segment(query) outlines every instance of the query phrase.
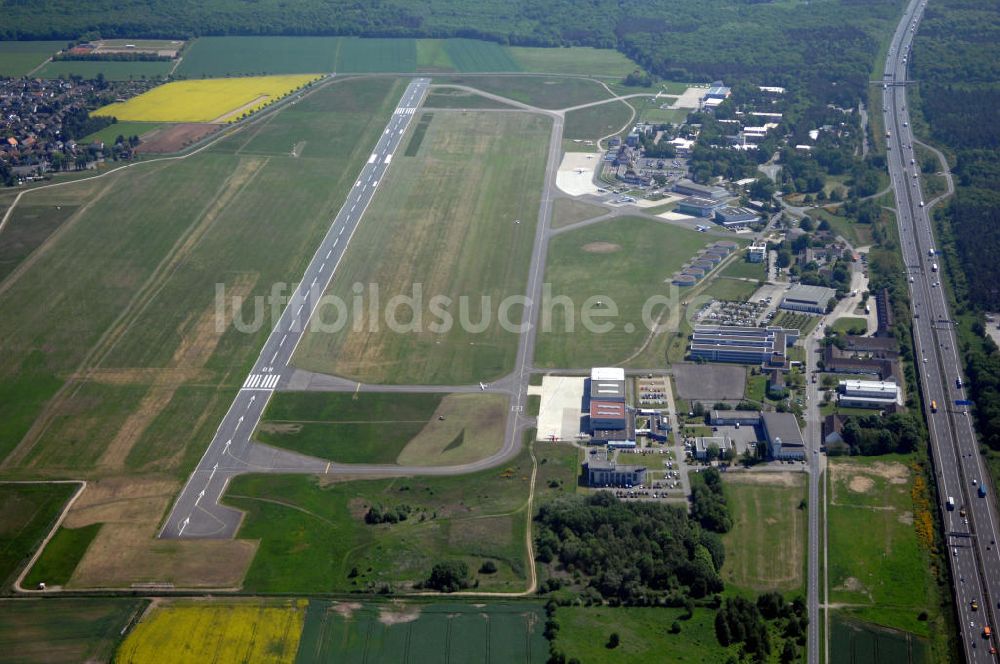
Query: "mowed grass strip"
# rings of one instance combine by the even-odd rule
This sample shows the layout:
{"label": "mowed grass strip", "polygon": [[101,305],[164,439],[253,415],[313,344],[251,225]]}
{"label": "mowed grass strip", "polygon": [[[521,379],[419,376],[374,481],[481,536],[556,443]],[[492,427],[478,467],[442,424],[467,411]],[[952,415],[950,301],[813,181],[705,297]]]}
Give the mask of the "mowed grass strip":
{"label": "mowed grass strip", "polygon": [[133,630],[120,647],[115,658],[116,662],[137,664],[183,662],[255,662],[281,664],[295,662],[307,604],[305,600],[291,600],[286,602],[236,601],[193,602],[167,601],[154,607]]}
{"label": "mowed grass strip", "polygon": [[176,81],[162,85],[127,101],[110,104],[94,111],[92,115],[116,117],[119,121],[152,122],[216,122],[227,121],[238,115],[251,112],[271,103],[317,79],[316,75],[285,75],[226,79],[215,79]]}
{"label": "mowed grass strip", "polygon": [[343,463],[394,463],[402,449],[427,425],[440,405],[444,394],[433,394],[278,392],[272,397],[256,434],[258,441]]}
{"label": "mowed grass strip", "polygon": [[[469,113],[430,123],[416,157],[398,156],[361,222],[338,271],[349,278],[335,279],[328,294],[350,304],[356,296],[353,283],[363,284],[363,321],[345,319],[334,305],[320,307],[292,362],[301,368],[347,376],[368,383],[437,384],[467,384],[501,375],[512,369],[518,335],[499,324],[501,302],[509,296],[524,294],[539,204],[550,120],[527,113]],[[416,297],[415,310],[404,305],[384,308],[396,296]],[[516,326],[524,309],[515,304],[503,313]],[[431,307],[433,298],[442,308],[443,314]]]}
{"label": "mowed grass strip", "polygon": [[0,661],[21,664],[77,664],[81,662],[107,662],[112,660],[122,632],[131,620],[148,604],[146,600],[118,598],[33,598],[29,599],[7,599],[0,601]]}
{"label": "mowed grass strip", "polygon": [[278,393],[270,402],[255,436],[261,442],[342,463],[377,463],[425,466],[459,464],[487,457],[502,446],[507,399],[499,395],[477,394],[313,393]]}
{"label": "mowed grass strip", "polygon": [[633,111],[626,102],[615,101],[592,107],[571,111],[566,114],[566,121],[564,131],[564,137],[568,139],[584,139],[597,140],[621,130],[633,115]]}
{"label": "mowed grass strip", "polygon": [[10,585],[52,527],[66,502],[78,488],[76,484],[20,483],[0,484],[0,581],[4,590]]}
{"label": "mowed grass strip", "polygon": [[758,592],[773,591],[792,593],[803,591],[806,529],[806,511],[799,506],[806,496],[805,475],[789,473],[759,473],[754,475],[729,473],[725,477],[724,488],[733,519],[733,529],[724,536],[726,559],[722,572],[724,581],[741,589]]}
{"label": "mowed grass strip", "polygon": [[508,47],[507,51],[521,70],[528,72],[569,74],[616,78],[623,78],[640,67],[625,55],[615,50],[583,47],[548,48],[536,47]]}
{"label": "mowed grass strip", "polygon": [[[643,320],[643,307],[649,298],[670,296],[670,276],[706,244],[705,237],[696,232],[641,218],[625,217],[595,224],[558,235],[550,241],[545,280],[551,287],[550,306],[543,303],[541,325],[538,333],[535,360],[539,367],[584,367],[619,363],[641,348],[651,331]],[[588,330],[584,325],[584,311],[588,311],[597,325]],[[651,307],[649,315],[655,320],[662,307]],[[617,308],[617,314],[610,317],[612,301]],[[564,300],[555,300],[561,296],[568,296],[571,306]],[[610,324],[612,329],[601,329]]]}
{"label": "mowed grass strip", "polygon": [[555,76],[518,76],[514,75],[502,76],[455,76],[434,77],[433,82],[443,84],[448,83],[467,86],[542,108],[551,109],[559,109],[610,98],[612,94],[598,82],[586,79]]}

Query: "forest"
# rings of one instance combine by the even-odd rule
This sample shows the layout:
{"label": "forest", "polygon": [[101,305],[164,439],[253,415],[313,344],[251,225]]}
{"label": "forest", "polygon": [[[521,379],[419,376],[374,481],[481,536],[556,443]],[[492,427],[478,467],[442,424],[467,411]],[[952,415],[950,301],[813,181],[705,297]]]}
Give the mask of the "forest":
{"label": "forest", "polygon": [[[566,496],[541,507],[537,516],[537,557],[540,562],[551,565],[555,577],[579,578],[587,590],[598,594],[594,599],[629,605],[681,605],[687,597],[701,598],[724,589],[718,572],[724,561],[724,548],[718,535],[699,526],[695,516],[690,517],[682,507],[652,502],[622,502],[606,491],[587,496]],[[724,503],[714,508],[725,510]]]}
{"label": "forest", "polygon": [[937,0],[928,6],[913,48],[914,75],[920,82],[918,105],[929,125],[931,137],[955,155],[956,194],[944,212],[951,228],[967,281],[969,305],[994,312],[1000,305],[1000,267],[994,259],[1000,248],[1000,127],[996,120],[996,110],[1000,102],[1000,5],[972,0]]}
{"label": "forest", "polygon": [[572,0],[550,0],[542,4],[525,0],[471,2],[467,0],[382,0],[360,3],[343,0],[304,0],[293,4],[278,0],[89,0],[83,3],[74,0],[0,0],[0,40],[102,38],[188,38],[205,35],[343,35],[393,37],[469,37],[516,45],[543,46],[589,46],[618,49],[655,74],[673,80],[766,79],[770,85],[802,86],[810,96],[846,106],[865,94],[872,60],[882,36],[889,32],[902,5],[902,0],[698,0],[593,0],[583,3]]}

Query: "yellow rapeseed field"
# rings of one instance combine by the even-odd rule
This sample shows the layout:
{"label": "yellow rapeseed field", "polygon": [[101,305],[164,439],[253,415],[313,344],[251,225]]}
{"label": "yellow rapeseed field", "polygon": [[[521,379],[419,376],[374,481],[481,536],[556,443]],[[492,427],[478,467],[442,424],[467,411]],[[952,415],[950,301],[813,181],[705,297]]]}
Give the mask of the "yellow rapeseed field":
{"label": "yellow rapeseed field", "polygon": [[164,664],[198,662],[248,662],[268,664],[290,664],[295,660],[307,605],[305,599],[287,602],[229,601],[196,602],[190,601],[167,602],[151,609],[120,646],[115,659],[117,663]]}
{"label": "yellow rapeseed field", "polygon": [[254,77],[181,81],[166,83],[127,101],[108,105],[96,110],[92,115],[117,117],[121,121],[178,122],[227,122],[274,102],[288,93],[321,77],[314,75],[283,75]]}

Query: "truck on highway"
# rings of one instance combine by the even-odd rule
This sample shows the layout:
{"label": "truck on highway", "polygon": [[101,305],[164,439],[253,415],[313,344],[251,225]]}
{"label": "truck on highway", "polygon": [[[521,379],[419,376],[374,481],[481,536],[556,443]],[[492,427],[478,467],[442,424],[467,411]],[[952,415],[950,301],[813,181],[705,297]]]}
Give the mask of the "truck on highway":
{"label": "truck on highway", "polygon": [[932,400],[931,403],[931,412],[936,413],[938,409],[937,410],[937,405],[936,400]]}
{"label": "truck on highway", "polygon": [[984,498],[986,495],[986,489],[984,485],[980,484],[978,488],[977,492],[980,498]]}
{"label": "truck on highway", "polygon": [[937,272],[938,270],[938,265],[935,261],[935,263],[932,263],[932,272]]}
{"label": "truck on highway", "polygon": [[933,247],[932,247],[928,249],[928,255],[929,257],[933,257],[935,255],[935,251]]}
{"label": "truck on highway", "polygon": [[892,131],[888,130],[886,132],[886,138],[891,138],[891,132]]}
{"label": "truck on highway", "polygon": [[955,507],[955,502],[953,496],[948,496],[946,504],[947,508],[949,511],[953,511]]}

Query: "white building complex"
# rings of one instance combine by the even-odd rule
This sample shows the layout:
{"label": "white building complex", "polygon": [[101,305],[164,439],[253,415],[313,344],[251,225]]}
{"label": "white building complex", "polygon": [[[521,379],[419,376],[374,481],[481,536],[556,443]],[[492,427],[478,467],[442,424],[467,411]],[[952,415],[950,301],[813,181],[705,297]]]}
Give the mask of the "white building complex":
{"label": "white building complex", "polygon": [[838,401],[841,406],[850,407],[873,408],[880,408],[892,405],[902,405],[902,395],[900,387],[894,382],[882,381],[852,380],[839,381],[838,390]]}

